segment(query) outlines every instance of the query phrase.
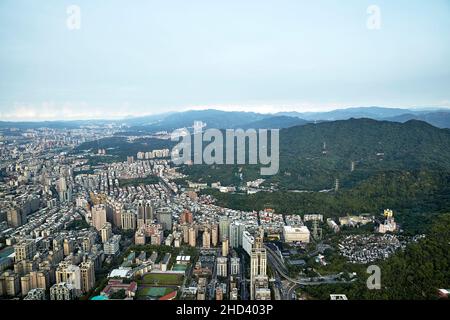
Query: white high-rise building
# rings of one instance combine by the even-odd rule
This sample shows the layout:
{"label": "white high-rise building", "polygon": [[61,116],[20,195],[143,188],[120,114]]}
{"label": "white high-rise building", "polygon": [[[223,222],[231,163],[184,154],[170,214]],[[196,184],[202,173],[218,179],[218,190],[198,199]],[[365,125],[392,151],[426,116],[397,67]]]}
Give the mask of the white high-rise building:
{"label": "white high-rise building", "polygon": [[232,257],[230,260],[230,262],[231,268],[230,266],[231,271],[231,275],[239,275],[240,271],[240,258],[236,257]]}
{"label": "white high-rise building", "polygon": [[98,205],[95,205],[92,209],[91,213],[92,217],[92,225],[99,231],[100,231],[107,221],[107,219],[106,206],[102,204]]}
{"label": "white high-rise building", "polygon": [[227,257],[218,257],[217,260],[217,275],[223,277],[227,277],[227,273],[228,259]]}
{"label": "white high-rise building", "polygon": [[229,231],[230,235],[230,245],[233,249],[234,248],[242,247],[243,238],[243,234],[245,230],[245,225],[238,221],[234,221],[236,222],[231,223]]}
{"label": "white high-rise building", "polygon": [[261,289],[261,279],[267,276],[267,252],[263,245],[263,230],[261,229],[259,235],[255,239],[254,247],[252,248],[250,258],[251,258],[250,265],[250,299],[255,301],[255,295],[256,289]]}

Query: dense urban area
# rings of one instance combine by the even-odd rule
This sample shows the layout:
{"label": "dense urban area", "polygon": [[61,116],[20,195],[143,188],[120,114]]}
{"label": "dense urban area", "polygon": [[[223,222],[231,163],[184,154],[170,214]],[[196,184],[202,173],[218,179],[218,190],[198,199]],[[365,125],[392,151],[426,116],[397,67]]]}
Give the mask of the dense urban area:
{"label": "dense urban area", "polygon": [[[115,125],[92,125],[73,129],[61,128],[3,129],[0,136],[0,296],[6,299],[45,300],[111,300],[115,299],[142,300],[279,300],[363,298],[361,291],[350,292],[356,288],[372,293],[366,288],[367,266],[385,263],[402,255],[407,248],[427,241],[429,235],[404,233],[396,219],[396,207],[386,207],[382,210],[355,214],[290,213],[280,211],[263,202],[260,210],[240,210],[227,207],[217,200],[215,195],[240,195],[244,197],[276,190],[277,186],[261,178],[229,184],[219,180],[210,183],[197,181],[171,161],[171,150],[163,145],[171,137],[165,132],[158,132],[147,137],[159,142],[128,153],[122,158],[117,156],[117,147],[98,145],[101,139],[116,137],[123,129]],[[129,146],[146,137],[128,134],[126,140]],[[334,185],[323,193],[338,193],[339,181],[333,179]],[[439,291],[430,284],[430,290],[438,296]],[[349,170],[356,170],[352,162]]]}

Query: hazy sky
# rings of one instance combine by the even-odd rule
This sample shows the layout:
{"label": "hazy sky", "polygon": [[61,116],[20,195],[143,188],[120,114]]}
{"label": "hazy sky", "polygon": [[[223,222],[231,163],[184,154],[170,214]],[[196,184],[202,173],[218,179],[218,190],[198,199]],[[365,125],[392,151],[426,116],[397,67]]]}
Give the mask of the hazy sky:
{"label": "hazy sky", "polygon": [[[208,107],[229,110],[242,109],[261,112],[326,110],[340,107],[373,105],[396,107],[450,106],[450,0],[307,0],[132,0],[126,1],[76,0],[68,1],[0,0],[0,120],[106,118]],[[72,31],[67,27],[68,5],[77,5],[81,10],[81,29]],[[369,5],[377,5],[381,11],[381,28],[375,31],[367,27]]]}

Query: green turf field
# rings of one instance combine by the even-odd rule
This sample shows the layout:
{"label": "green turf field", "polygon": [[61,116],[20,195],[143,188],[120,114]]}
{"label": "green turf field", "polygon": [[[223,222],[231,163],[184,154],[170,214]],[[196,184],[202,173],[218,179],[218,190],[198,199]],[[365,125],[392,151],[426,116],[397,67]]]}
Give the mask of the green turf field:
{"label": "green turf field", "polygon": [[160,287],[149,287],[145,288],[142,288],[138,290],[137,295],[139,297],[147,296],[149,297],[158,298],[163,296],[174,291],[172,288]]}

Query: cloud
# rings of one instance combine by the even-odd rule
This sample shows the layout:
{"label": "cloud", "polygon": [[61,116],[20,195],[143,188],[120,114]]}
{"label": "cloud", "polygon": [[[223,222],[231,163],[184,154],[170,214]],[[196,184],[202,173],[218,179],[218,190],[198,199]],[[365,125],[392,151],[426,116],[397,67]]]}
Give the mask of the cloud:
{"label": "cloud", "polygon": [[0,119],[6,121],[33,121],[56,120],[71,120],[94,119],[114,119],[127,117],[133,115],[130,111],[130,106],[128,103],[124,103],[120,109],[124,111],[110,111],[115,108],[101,107],[95,107],[85,102],[75,102],[58,103],[46,101],[39,104],[15,103],[11,109],[6,111],[0,112]]}

